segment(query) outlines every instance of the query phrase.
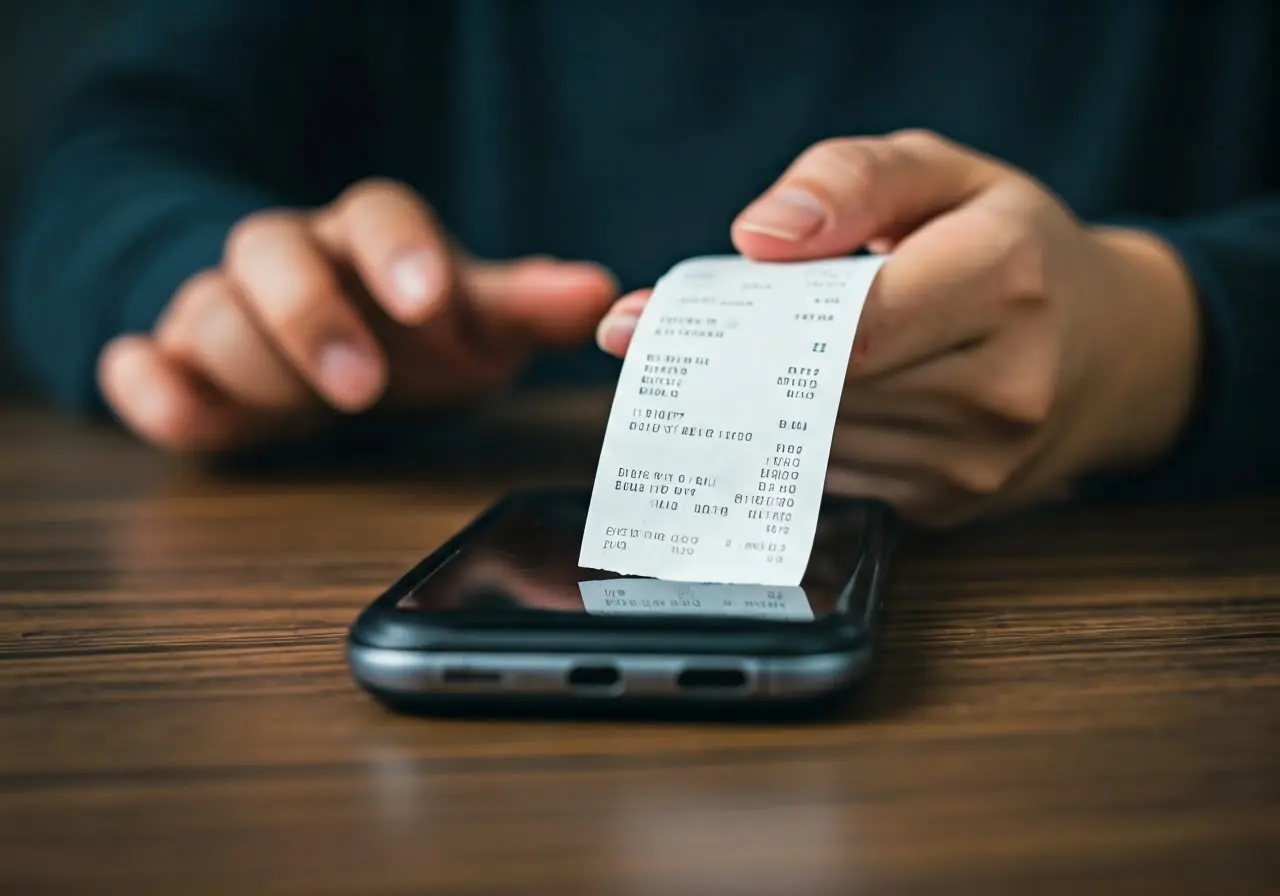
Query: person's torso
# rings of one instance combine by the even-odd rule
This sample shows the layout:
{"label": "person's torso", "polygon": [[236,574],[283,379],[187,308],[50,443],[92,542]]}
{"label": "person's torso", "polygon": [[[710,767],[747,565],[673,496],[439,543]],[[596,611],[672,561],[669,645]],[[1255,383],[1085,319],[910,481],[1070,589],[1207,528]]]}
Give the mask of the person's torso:
{"label": "person's torso", "polygon": [[1238,0],[1193,3],[1170,0],[1093,0],[1089,2],[810,0],[459,0],[430,15],[417,3],[368,4],[378,110],[373,158],[380,171],[421,188],[461,240],[480,255],[509,256],[540,252],[599,261],[617,273],[625,289],[649,284],[674,262],[692,254],[728,252],[731,219],[808,145],[825,137],[881,134],[907,126],[928,128],[1026,169],[1063,197],[1082,218],[1206,213],[1277,187],[1277,63],[1273,58],[1280,5]]}

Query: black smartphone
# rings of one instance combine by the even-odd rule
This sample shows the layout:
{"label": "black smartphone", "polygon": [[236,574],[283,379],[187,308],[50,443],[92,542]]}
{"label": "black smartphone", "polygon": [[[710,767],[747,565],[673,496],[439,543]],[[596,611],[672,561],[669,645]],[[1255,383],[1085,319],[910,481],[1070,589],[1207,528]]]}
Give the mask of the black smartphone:
{"label": "black smartphone", "polygon": [[799,587],[690,583],[621,575],[578,567],[577,560],[590,498],[589,488],[516,492],[491,507],[399,579],[358,616],[348,634],[348,663],[355,682],[391,708],[414,711],[514,708],[553,704],[563,707],[712,705],[743,707],[826,705],[856,689],[870,669],[883,590],[894,541],[893,512],[879,503],[826,497],[823,502],[809,564]]}

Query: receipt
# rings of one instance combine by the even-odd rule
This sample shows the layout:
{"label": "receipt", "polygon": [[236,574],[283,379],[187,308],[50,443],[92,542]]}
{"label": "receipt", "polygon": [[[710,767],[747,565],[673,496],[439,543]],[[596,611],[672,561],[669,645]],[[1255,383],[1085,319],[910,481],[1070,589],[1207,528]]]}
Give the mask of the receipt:
{"label": "receipt", "polygon": [[793,263],[764,263],[731,256],[689,259],[675,266],[658,282],[639,322],[621,371],[597,469],[579,559],[581,568],[689,582],[799,586],[812,549],[836,417],[852,344],[868,290],[884,258],[873,256]]}
{"label": "receipt", "polygon": [[805,591],[799,587],[772,587],[743,584],[686,583],[647,578],[580,581],[579,588],[586,613],[593,615],[663,615],[746,618],[779,621],[813,621],[815,616]]}

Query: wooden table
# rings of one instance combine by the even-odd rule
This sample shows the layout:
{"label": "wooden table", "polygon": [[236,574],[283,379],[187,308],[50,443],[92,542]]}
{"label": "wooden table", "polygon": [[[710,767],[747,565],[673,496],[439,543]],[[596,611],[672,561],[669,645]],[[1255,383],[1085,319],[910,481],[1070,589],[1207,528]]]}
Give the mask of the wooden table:
{"label": "wooden table", "polygon": [[908,544],[891,588],[882,665],[865,706],[849,719],[788,725],[432,721],[390,716],[347,679],[341,639],[353,615],[392,579],[508,486],[589,478],[604,404],[560,417],[491,415],[460,433],[427,433],[343,467],[319,456],[213,472],[156,454],[111,431],[18,412],[0,416],[0,892],[627,894],[1074,893],[1280,893],[1280,504],[1056,512]]}

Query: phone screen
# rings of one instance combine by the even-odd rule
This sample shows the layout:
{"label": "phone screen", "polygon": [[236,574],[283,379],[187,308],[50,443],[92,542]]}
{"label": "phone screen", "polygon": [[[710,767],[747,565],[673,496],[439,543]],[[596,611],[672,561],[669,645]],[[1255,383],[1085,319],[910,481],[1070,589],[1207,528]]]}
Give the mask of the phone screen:
{"label": "phone screen", "polygon": [[407,613],[526,612],[628,616],[646,615],[733,618],[804,622],[847,611],[845,592],[863,552],[870,515],[865,504],[836,500],[824,502],[810,559],[801,584],[795,587],[686,583],[639,577],[626,577],[604,571],[581,568],[576,564],[588,508],[588,496],[567,493],[514,502],[466,540],[455,554],[398,600],[396,610]]}

